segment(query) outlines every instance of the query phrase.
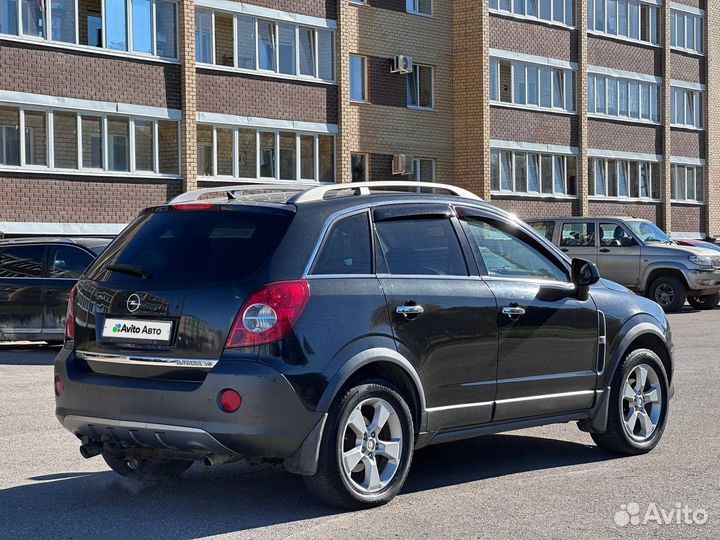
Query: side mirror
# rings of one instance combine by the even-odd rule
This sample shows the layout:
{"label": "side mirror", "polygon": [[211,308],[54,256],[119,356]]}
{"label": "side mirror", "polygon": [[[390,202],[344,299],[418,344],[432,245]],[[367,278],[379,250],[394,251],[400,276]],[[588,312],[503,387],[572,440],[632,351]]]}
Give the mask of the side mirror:
{"label": "side mirror", "polygon": [[576,258],[572,260],[572,268],[571,273],[572,281],[578,290],[578,292],[582,291],[586,291],[588,287],[597,283],[600,278],[600,274],[595,264],[589,261],[582,259]]}

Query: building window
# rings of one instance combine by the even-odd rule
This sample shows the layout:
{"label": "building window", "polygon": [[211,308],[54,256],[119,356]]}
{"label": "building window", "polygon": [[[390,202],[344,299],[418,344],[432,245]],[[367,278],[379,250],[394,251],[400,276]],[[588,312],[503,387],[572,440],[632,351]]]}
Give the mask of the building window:
{"label": "building window", "polygon": [[588,0],[588,30],[639,41],[659,45],[659,9],[657,5],[639,0]]}
{"label": "building window", "polygon": [[408,105],[410,107],[425,109],[434,109],[434,68],[430,66],[415,64],[413,67],[413,72],[407,75],[408,83],[407,89]]}
{"label": "building window", "polygon": [[198,175],[209,178],[235,178],[245,180],[279,180],[294,181],[299,179],[311,181],[333,182],[335,177],[335,137],[331,135],[261,129],[237,128],[230,126],[214,126],[201,123],[198,127]]}
{"label": "building window", "polygon": [[240,70],[277,74],[286,77],[308,78],[325,81],[335,81],[335,54],[334,31],[321,28],[314,28],[283,22],[278,22],[205,9],[196,9],[196,59],[199,64],[212,64]]}
{"label": "building window", "polygon": [[352,182],[368,182],[368,157],[366,154],[354,153],[351,156],[351,178]]}
{"label": "building window", "polygon": [[406,0],[406,11],[412,14],[419,15],[432,16],[432,0]]}
{"label": "building window", "polygon": [[660,200],[660,186],[661,180],[659,163],[600,158],[589,159],[589,196],[623,199],[639,199]]}
{"label": "building window", "polygon": [[367,100],[366,62],[366,58],[362,56],[350,54],[350,97],[351,101],[363,102]]}
{"label": "building window", "polygon": [[682,202],[704,202],[704,168],[695,166],[673,165],[671,173],[672,177],[672,200]]}
{"label": "building window", "polygon": [[516,16],[563,24],[569,26],[574,26],[575,22],[575,0],[489,0],[490,9],[498,13],[503,13],[512,14]]}
{"label": "building window", "polygon": [[703,29],[704,25],[704,18],[700,16],[676,10],[672,10],[671,15],[671,47],[691,52],[702,54],[704,50],[704,33]]}
{"label": "building window", "polygon": [[656,123],[660,123],[660,84],[590,73],[588,77],[588,113],[596,115],[626,119],[647,121]]}
{"label": "building window", "polygon": [[[74,112],[50,109],[39,110],[33,107],[0,107],[0,167],[29,167],[50,172],[62,170],[106,171],[130,174],[138,172],[156,174],[177,175],[179,171],[179,122],[137,117],[107,115],[95,112]],[[19,138],[19,125],[24,125],[23,139]],[[52,137],[47,133],[52,125]]]}
{"label": "building window", "polygon": [[700,129],[703,127],[702,115],[703,109],[702,103],[703,93],[699,91],[695,91],[682,88],[672,88],[671,115],[671,125],[677,127]]}
{"label": "building window", "polygon": [[506,103],[535,108],[551,109],[574,112],[576,100],[575,72],[571,70],[512,61],[498,58],[491,58],[490,79],[491,101],[497,103]]}
{"label": "building window", "polygon": [[411,177],[412,180],[423,182],[435,182],[436,174],[436,163],[434,159],[420,158],[415,158],[413,165],[413,174]]}
{"label": "building window", "polygon": [[549,196],[566,195],[574,196],[577,192],[577,158],[573,156],[542,154],[534,152],[528,152],[504,150],[491,150],[491,178],[492,190],[499,193],[541,195]]}
{"label": "building window", "polygon": [[65,43],[166,58],[177,58],[177,0],[52,0],[48,2],[39,0],[0,0],[0,33],[26,36],[42,39],[49,43]]}

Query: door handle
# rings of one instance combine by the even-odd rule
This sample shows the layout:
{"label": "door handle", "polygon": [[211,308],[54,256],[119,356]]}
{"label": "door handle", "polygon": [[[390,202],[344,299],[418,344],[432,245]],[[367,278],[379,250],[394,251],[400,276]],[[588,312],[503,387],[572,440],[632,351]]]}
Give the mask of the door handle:
{"label": "door handle", "polygon": [[611,251],[611,250],[607,248],[603,248],[598,251],[601,253],[610,253]]}
{"label": "door handle", "polygon": [[524,308],[517,306],[508,306],[502,308],[502,313],[510,317],[518,317],[523,315],[527,312]]}
{"label": "door handle", "polygon": [[424,313],[424,308],[420,305],[404,305],[402,306],[397,306],[395,310],[397,314],[402,315],[407,318],[411,316],[415,316]]}

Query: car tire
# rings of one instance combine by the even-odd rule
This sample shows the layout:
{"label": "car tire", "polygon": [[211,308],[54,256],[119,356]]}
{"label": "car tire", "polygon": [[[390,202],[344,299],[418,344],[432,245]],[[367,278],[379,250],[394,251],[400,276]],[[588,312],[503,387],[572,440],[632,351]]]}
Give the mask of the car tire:
{"label": "car tire", "polygon": [[[637,455],[649,452],[658,444],[663,434],[667,420],[669,403],[669,385],[664,365],[656,353],[648,349],[636,349],[628,354],[615,373],[610,391],[607,430],[603,433],[591,433],[593,440],[602,449],[611,453],[627,455]],[[637,398],[639,390],[642,397]]]}
{"label": "car tire", "polygon": [[147,482],[156,482],[176,478],[186,471],[194,462],[190,460],[176,460],[156,458],[128,459],[127,457],[119,456],[107,452],[103,452],[102,457],[110,468],[115,472],[123,477],[138,481]]}
{"label": "car tire", "polygon": [[[317,473],[312,476],[303,477],[307,487],[313,495],[328,505],[349,510],[357,510],[379,506],[390,502],[403,487],[409,471],[413,454],[415,434],[412,415],[406,402],[396,389],[387,381],[372,379],[353,387],[337,397],[329,411],[320,447]],[[376,432],[371,428],[378,423],[382,428]]]}
{"label": "car tire", "polygon": [[649,292],[649,297],[658,304],[667,312],[677,312],[681,310],[685,303],[687,295],[687,288],[682,280],[672,275],[658,277],[651,285]]}
{"label": "car tire", "polygon": [[715,293],[710,295],[698,296],[689,296],[687,300],[690,305],[695,309],[700,310],[711,310],[717,307],[720,302],[720,293]]}

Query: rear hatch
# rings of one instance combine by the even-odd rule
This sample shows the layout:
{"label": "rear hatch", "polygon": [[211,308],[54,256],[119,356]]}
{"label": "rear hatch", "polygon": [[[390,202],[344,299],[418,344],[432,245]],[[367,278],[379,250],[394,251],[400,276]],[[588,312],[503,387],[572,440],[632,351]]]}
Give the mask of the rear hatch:
{"label": "rear hatch", "polygon": [[258,271],[273,253],[287,230],[293,215],[289,209],[259,206],[192,204],[151,209],[144,212],[112,243],[78,283],[75,308],[75,343],[79,366],[99,374],[132,377],[196,379],[203,376],[221,356],[235,318],[246,297],[259,286]]}

